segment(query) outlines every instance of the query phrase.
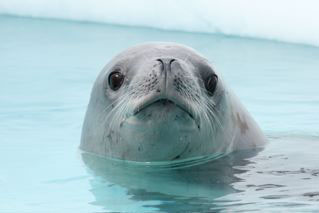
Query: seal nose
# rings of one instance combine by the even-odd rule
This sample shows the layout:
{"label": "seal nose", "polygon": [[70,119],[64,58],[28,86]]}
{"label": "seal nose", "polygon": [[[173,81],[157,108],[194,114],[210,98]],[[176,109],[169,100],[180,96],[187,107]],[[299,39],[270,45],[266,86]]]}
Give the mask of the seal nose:
{"label": "seal nose", "polygon": [[171,76],[171,70],[172,72],[171,66],[174,61],[176,61],[176,59],[172,58],[159,58],[155,60],[159,62],[160,62],[161,66],[160,70],[161,70],[160,72],[163,79],[163,87],[162,93],[165,94],[167,90],[168,84],[168,76]]}
{"label": "seal nose", "polygon": [[171,72],[171,64],[175,61],[177,60],[173,58],[160,58],[156,60],[158,61],[161,63],[162,69],[160,69],[166,73],[169,72]]}

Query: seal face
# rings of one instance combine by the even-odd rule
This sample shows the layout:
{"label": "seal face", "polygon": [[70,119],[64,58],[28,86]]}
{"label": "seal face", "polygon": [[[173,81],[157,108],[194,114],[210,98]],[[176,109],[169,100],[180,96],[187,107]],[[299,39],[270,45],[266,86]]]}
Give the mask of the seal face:
{"label": "seal face", "polygon": [[118,55],[106,65],[97,78],[92,91],[82,130],[81,148],[86,151],[113,158],[135,161],[169,161],[216,154],[226,154],[236,149],[254,147],[264,144],[265,138],[258,126],[242,106],[237,99],[225,86],[221,78],[215,71],[207,60],[190,48],[173,43],[147,43],[130,48]]}

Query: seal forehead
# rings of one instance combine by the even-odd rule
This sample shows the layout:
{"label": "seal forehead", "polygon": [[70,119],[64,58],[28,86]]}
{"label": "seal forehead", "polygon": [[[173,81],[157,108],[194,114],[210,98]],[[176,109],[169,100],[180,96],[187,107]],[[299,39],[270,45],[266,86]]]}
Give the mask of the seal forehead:
{"label": "seal forehead", "polygon": [[204,58],[198,53],[194,50],[188,47],[179,44],[167,42],[163,42],[159,43],[146,43],[135,46],[132,47],[124,51],[117,56],[118,60],[143,58],[143,57],[147,58],[154,57],[172,57],[184,59],[190,58],[192,60],[204,60]]}

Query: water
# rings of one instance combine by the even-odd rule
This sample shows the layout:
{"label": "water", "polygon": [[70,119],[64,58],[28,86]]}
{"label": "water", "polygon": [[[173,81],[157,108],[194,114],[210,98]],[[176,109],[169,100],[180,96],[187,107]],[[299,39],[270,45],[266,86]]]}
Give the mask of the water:
{"label": "water", "polygon": [[[0,16],[0,162],[0,212],[133,212],[236,211],[315,211],[319,210],[319,84],[319,48],[308,46],[258,40],[202,34],[160,31],[153,29],[123,27],[99,24],[17,18],[5,16]],[[189,168],[168,169],[136,166],[102,159],[82,153],[78,150],[82,123],[91,88],[98,73],[110,58],[127,47],[144,41],[174,41],[188,45],[198,50],[213,62],[228,84],[240,98],[264,131],[270,142],[267,147],[259,152],[252,151],[236,153],[212,162]]]}

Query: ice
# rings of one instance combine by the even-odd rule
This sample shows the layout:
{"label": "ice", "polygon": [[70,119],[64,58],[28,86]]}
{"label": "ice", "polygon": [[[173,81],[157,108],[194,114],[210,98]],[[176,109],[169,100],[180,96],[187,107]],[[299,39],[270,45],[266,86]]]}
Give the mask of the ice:
{"label": "ice", "polygon": [[272,0],[264,1],[242,0],[233,1],[229,0],[190,0],[186,1],[178,0],[163,0],[159,1],[153,0],[92,0],[88,1],[84,0],[0,0],[0,14],[6,14],[22,16],[61,19],[83,21],[98,22],[131,26],[140,26],[171,30],[210,33],[217,33],[221,34],[265,39],[319,46],[319,2],[315,0],[306,0],[302,1],[294,0],[284,0],[278,1]]}

